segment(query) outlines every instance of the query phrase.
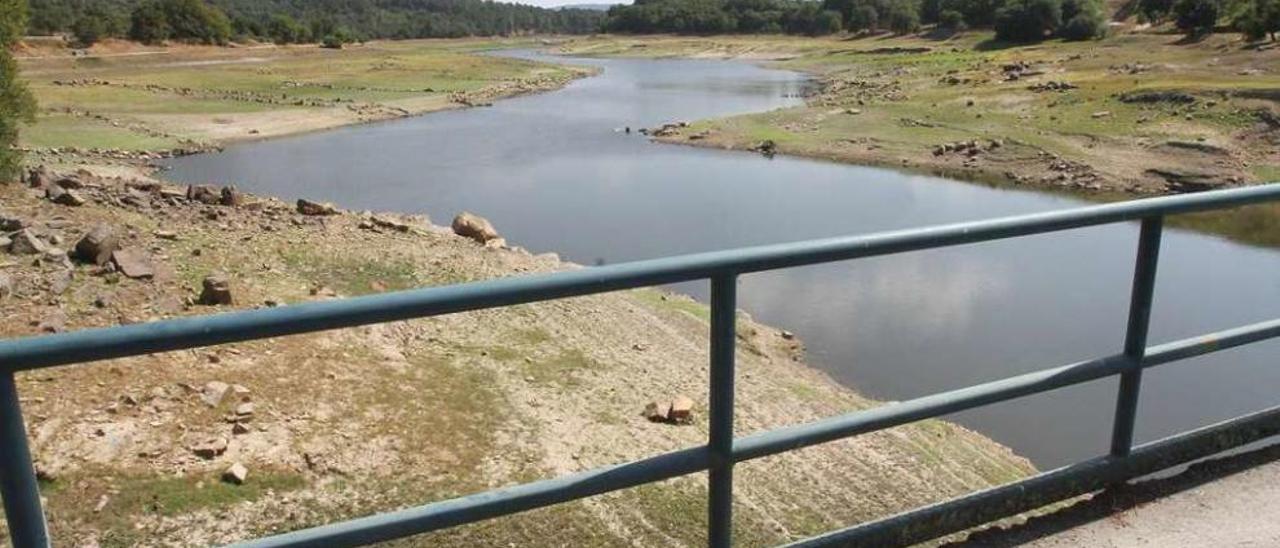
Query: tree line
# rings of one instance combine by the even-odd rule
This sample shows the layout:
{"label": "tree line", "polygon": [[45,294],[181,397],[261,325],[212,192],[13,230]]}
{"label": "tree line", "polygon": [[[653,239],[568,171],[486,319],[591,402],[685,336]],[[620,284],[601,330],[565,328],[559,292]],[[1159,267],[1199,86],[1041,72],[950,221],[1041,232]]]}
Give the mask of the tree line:
{"label": "tree line", "polygon": [[[1010,42],[1033,42],[1051,38],[1085,40],[1104,36],[1108,17],[1102,0],[635,0],[635,4],[615,6],[609,10],[605,28],[611,32],[703,34],[728,33],[784,33],[818,35],[840,32],[872,32],[915,33],[927,24],[944,33],[972,28],[994,28],[997,39]],[[1222,27],[1241,32],[1256,40],[1280,33],[1280,0],[1136,0],[1144,17],[1154,22],[1170,21],[1189,34],[1203,34]]]}
{"label": "tree line", "polygon": [[39,35],[69,33],[83,46],[107,37],[127,38],[148,43],[170,40],[214,44],[253,39],[284,43],[324,42],[331,45],[370,39],[396,39],[502,35],[536,33],[581,34],[600,30],[605,16],[601,11],[578,9],[547,9],[524,5],[476,0],[31,0],[31,15],[28,32]]}

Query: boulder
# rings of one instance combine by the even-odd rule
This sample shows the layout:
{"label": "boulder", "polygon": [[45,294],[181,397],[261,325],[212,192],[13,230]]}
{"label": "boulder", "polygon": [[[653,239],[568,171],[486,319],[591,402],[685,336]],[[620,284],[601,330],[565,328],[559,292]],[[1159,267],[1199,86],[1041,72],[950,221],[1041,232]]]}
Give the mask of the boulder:
{"label": "boulder", "polygon": [[209,305],[229,305],[233,304],[233,297],[229,280],[225,274],[215,272],[205,277],[202,284],[202,292],[200,296],[200,304]]}
{"label": "boulder", "polygon": [[667,422],[671,406],[671,401],[655,401],[647,404],[643,412],[644,417],[653,422]]}
{"label": "boulder", "polygon": [[110,260],[112,255],[119,247],[119,240],[115,230],[109,225],[101,224],[94,227],[78,241],[75,247],[75,258],[83,262],[98,265],[104,265]]}
{"label": "boulder", "polygon": [[42,188],[48,186],[52,180],[53,176],[52,175],[46,166],[41,166],[30,171],[27,178],[27,183],[30,187],[37,188]]}
{"label": "boulder", "polygon": [[248,472],[247,468],[242,463],[236,462],[223,473],[222,478],[223,481],[237,485],[243,484],[247,478]]}
{"label": "boulder", "polygon": [[32,255],[43,254],[52,248],[40,238],[30,229],[24,229],[11,236],[11,241],[8,247],[10,253],[21,255]]}
{"label": "boulder", "polygon": [[226,383],[218,381],[209,381],[201,391],[201,399],[208,405],[212,407],[218,406],[232,388]]}
{"label": "boulder", "polygon": [[130,278],[137,279],[152,278],[155,274],[154,268],[151,263],[149,257],[142,251],[135,249],[126,248],[115,250],[111,255],[112,262],[121,273]]}
{"label": "boulder", "polygon": [[456,216],[451,225],[453,232],[458,235],[469,238],[482,244],[495,239],[499,238],[499,234],[491,223],[486,219],[477,215],[467,212],[463,212]]}
{"label": "boulder", "polygon": [[213,185],[192,185],[187,187],[186,198],[189,200],[210,205],[216,205],[221,203],[221,193]]}
{"label": "boulder", "polygon": [[225,206],[236,207],[242,206],[245,202],[245,198],[244,194],[240,192],[233,186],[228,186],[221,189],[220,203]]}
{"label": "boulder", "polygon": [[297,212],[303,215],[314,216],[328,216],[338,214],[337,208],[331,204],[316,202],[304,199],[299,199],[296,204]]}
{"label": "boulder", "polygon": [[678,395],[672,401],[671,406],[667,418],[669,422],[683,424],[691,422],[694,403],[692,399],[682,395]]}
{"label": "boulder", "polygon": [[0,213],[0,232],[14,232],[28,227],[29,223],[22,218],[2,213]]}
{"label": "boulder", "polygon": [[211,459],[216,457],[224,453],[228,446],[228,441],[224,438],[213,438],[200,443],[191,448],[194,454],[200,458]]}
{"label": "boulder", "polygon": [[86,201],[72,190],[68,190],[58,185],[51,185],[46,188],[46,197],[52,202],[61,205],[76,207],[83,205]]}
{"label": "boulder", "polygon": [[55,185],[67,190],[72,190],[81,189],[87,186],[86,182],[76,175],[61,177],[55,181]]}

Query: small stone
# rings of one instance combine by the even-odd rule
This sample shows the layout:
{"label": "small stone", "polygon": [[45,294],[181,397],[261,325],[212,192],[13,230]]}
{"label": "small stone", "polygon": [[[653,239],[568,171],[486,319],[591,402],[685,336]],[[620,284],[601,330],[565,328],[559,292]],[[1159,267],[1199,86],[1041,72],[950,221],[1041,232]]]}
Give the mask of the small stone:
{"label": "small stone", "polygon": [[237,384],[233,384],[231,387],[233,393],[238,396],[245,396],[251,393],[250,389],[242,385]]}
{"label": "small stone", "polygon": [[154,232],[155,237],[159,239],[171,241],[175,241],[179,239],[179,235],[175,232],[160,230]]}
{"label": "small stone", "polygon": [[205,385],[201,393],[202,400],[208,405],[212,407],[218,406],[226,396],[231,387],[226,383],[218,381],[211,381]]}
{"label": "small stone", "polygon": [[0,300],[6,299],[13,295],[13,284],[11,278],[6,274],[0,273]]}
{"label": "small stone", "polygon": [[239,405],[235,408],[235,414],[239,417],[251,417],[254,413],[255,407],[252,402],[246,402]]}
{"label": "small stone", "polygon": [[192,447],[193,453],[200,458],[211,459],[216,457],[224,453],[229,445],[225,438],[213,438]]}
{"label": "small stone", "polygon": [[780,334],[784,340],[791,340],[795,339],[795,334],[789,331],[783,330]]}
{"label": "small stone", "polygon": [[203,287],[199,302],[205,305],[232,305],[234,300],[227,275],[216,272],[207,276],[203,281],[202,285]]}
{"label": "small stone", "polygon": [[223,481],[237,485],[242,485],[247,478],[248,470],[242,463],[236,462],[224,472],[222,476]]}
{"label": "small stone", "polygon": [[241,422],[235,422],[232,427],[232,431],[233,435],[243,435],[251,432],[248,426]]}
{"label": "small stone", "polygon": [[75,247],[75,258],[83,262],[99,265],[104,265],[110,260],[112,255],[119,247],[119,242],[116,232],[110,225],[101,224],[94,227],[78,241]]}

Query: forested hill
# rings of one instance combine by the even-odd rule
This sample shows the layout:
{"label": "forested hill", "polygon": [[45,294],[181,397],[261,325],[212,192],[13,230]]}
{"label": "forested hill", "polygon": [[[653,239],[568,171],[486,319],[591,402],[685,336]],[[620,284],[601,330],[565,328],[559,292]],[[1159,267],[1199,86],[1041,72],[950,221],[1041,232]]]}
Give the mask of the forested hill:
{"label": "forested hill", "polygon": [[[32,34],[71,33],[90,40],[107,37],[155,38],[156,34],[135,27],[151,25],[159,27],[161,38],[186,39],[208,42],[230,39],[255,38],[287,42],[321,41],[328,37],[336,37],[345,41],[354,39],[483,36],[528,33],[584,34],[599,30],[604,19],[602,11],[582,9],[547,9],[526,5],[478,0],[208,0],[30,0],[31,14],[29,29]],[[194,18],[213,26],[213,36],[183,37],[178,26]],[[165,13],[182,23],[163,21]],[[163,36],[165,30],[178,35]]]}

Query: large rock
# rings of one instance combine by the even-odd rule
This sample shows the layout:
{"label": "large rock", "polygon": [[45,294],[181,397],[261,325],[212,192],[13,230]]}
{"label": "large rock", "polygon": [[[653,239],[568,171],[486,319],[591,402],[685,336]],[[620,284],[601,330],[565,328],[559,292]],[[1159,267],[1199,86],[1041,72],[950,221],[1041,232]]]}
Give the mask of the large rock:
{"label": "large rock", "polygon": [[200,303],[206,305],[229,305],[233,304],[233,297],[228,277],[224,274],[215,272],[204,278],[202,285],[202,292],[200,298]]}
{"label": "large rock", "polygon": [[86,201],[75,192],[56,185],[51,185],[46,188],[46,196],[51,202],[62,205],[77,207],[84,204]]}
{"label": "large rock", "polygon": [[114,251],[111,256],[113,262],[118,270],[126,276],[133,279],[151,278],[156,274],[148,256],[140,250],[127,248]]}
{"label": "large rock", "polygon": [[46,166],[41,166],[28,172],[27,184],[34,188],[42,188],[48,186],[52,180],[53,176],[52,175]]}
{"label": "large rock", "polygon": [[115,230],[109,225],[101,224],[96,226],[78,241],[75,247],[75,258],[83,262],[99,265],[104,265],[110,260],[112,255],[119,247],[119,240]]}
{"label": "large rock", "polygon": [[213,438],[205,441],[192,447],[193,453],[197,456],[206,459],[212,459],[224,453],[228,446],[228,441],[224,438]]}
{"label": "large rock", "polygon": [[339,214],[337,208],[331,204],[316,202],[304,199],[298,199],[296,205],[297,210],[301,215],[316,216],[326,216]]}
{"label": "large rock", "polygon": [[8,249],[10,253],[21,255],[31,255],[44,254],[52,248],[46,243],[34,232],[30,229],[24,229],[14,234],[11,238],[11,242]]}
{"label": "large rock", "polygon": [[221,194],[216,187],[209,185],[192,185],[187,188],[186,199],[193,201],[211,205],[216,205],[221,203]]}
{"label": "large rock", "polygon": [[454,219],[451,226],[454,233],[471,239],[483,244],[491,240],[499,238],[499,234],[492,224],[486,219],[477,215],[467,212],[463,212]]}
{"label": "large rock", "polygon": [[7,214],[0,213],[0,232],[12,232],[21,230],[28,227],[29,223],[25,219]]}
{"label": "large rock", "polygon": [[201,399],[208,405],[212,407],[217,407],[223,400],[231,389],[231,386],[226,383],[219,381],[211,381],[205,385],[201,391]]}
{"label": "large rock", "polygon": [[237,485],[243,484],[247,478],[248,470],[243,464],[236,462],[223,473],[222,477],[223,481]]}
{"label": "large rock", "polygon": [[238,207],[243,205],[245,201],[244,194],[240,192],[233,186],[229,186],[221,188],[220,201],[221,205],[233,207]]}

